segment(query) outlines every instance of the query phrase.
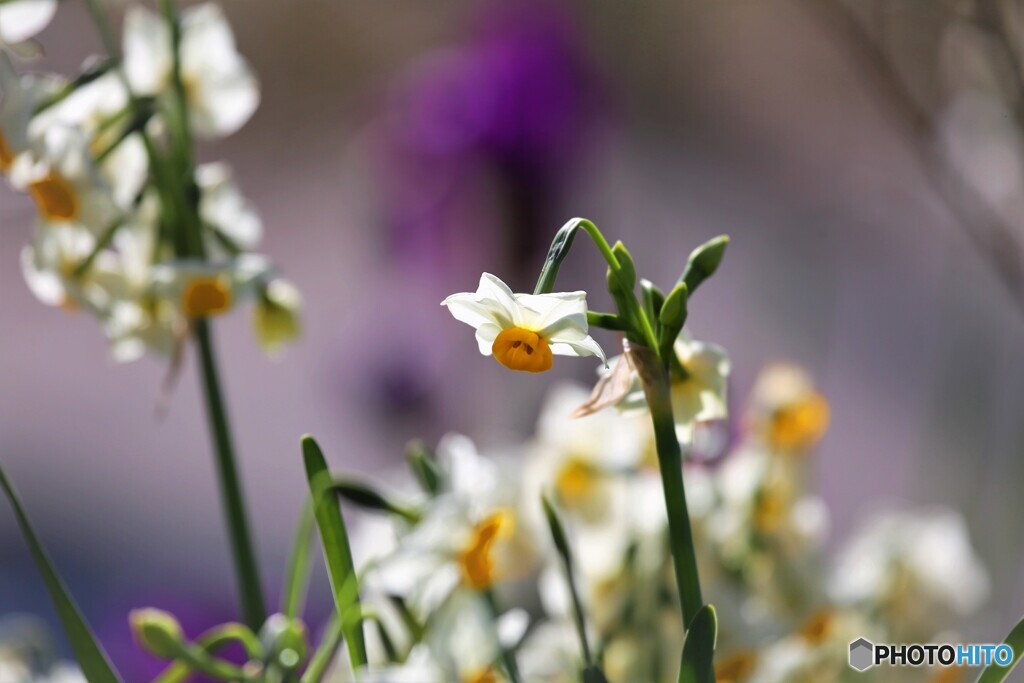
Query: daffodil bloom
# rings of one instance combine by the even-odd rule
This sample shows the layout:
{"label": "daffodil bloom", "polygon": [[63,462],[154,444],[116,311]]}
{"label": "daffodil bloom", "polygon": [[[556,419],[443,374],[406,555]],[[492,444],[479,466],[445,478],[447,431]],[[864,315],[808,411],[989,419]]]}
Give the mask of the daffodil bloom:
{"label": "daffodil bloom", "polygon": [[583,291],[534,295],[530,294],[515,294],[497,277],[484,272],[476,293],[462,293],[451,295],[442,302],[456,319],[473,327],[481,354],[494,356],[496,360],[509,369],[530,372],[544,372],[552,367],[554,355],[577,356],[597,356],[604,363],[606,354],[588,332],[586,295]]}
{"label": "daffodil bloom", "polygon": [[30,194],[37,204],[40,218],[46,224],[73,223],[84,227],[97,236],[103,234],[120,214],[111,188],[94,164],[89,148],[89,139],[78,128],[55,125],[47,129],[37,138],[33,139],[30,150],[18,156],[11,167],[10,178],[13,186]]}
{"label": "daffodil bloom", "polygon": [[58,4],[57,0],[8,0],[0,3],[0,47],[8,47],[16,50],[43,30],[51,21],[56,12]]}
{"label": "daffodil bloom", "polygon": [[521,610],[512,610],[495,620],[485,605],[479,600],[462,596],[445,605],[433,615],[423,642],[414,646],[403,663],[377,668],[362,673],[357,679],[362,683],[424,683],[428,682],[477,683],[508,683],[499,662],[502,644],[506,647],[514,646],[521,638],[528,620]]}
{"label": "daffodil bloom", "polygon": [[760,374],[753,388],[746,418],[747,425],[757,438],[761,438],[772,450],[787,453],[800,453],[812,448],[823,436],[828,426],[830,413],[828,401],[815,388],[812,380],[806,371],[792,364],[780,363],[765,368]]}
{"label": "daffodil bloom", "polygon": [[30,137],[40,137],[53,127],[74,128],[88,141],[88,150],[93,157],[103,157],[97,166],[104,179],[110,187],[119,206],[125,209],[136,199],[147,177],[148,159],[141,137],[137,134],[125,135],[133,119],[129,114],[129,95],[120,72],[110,71],[87,83],[81,84],[33,117],[29,129]]}
{"label": "daffodil bloom", "polygon": [[96,311],[102,311],[110,301],[110,289],[118,287],[119,271],[118,259],[112,252],[102,252],[95,256],[87,272],[79,274],[78,269],[96,247],[95,237],[88,231],[75,224],[61,224],[39,229],[34,243],[22,251],[22,271],[29,288],[39,301],[47,305],[73,310],[83,307]]}
{"label": "daffodil bloom", "polygon": [[175,303],[183,315],[189,319],[206,318],[219,315],[231,310],[238,300],[253,293],[256,280],[269,273],[269,267],[262,257],[248,254],[223,264],[215,264],[199,261],[181,261],[171,264],[159,264],[153,267],[153,291],[155,295]]}
{"label": "daffodil bloom", "polygon": [[972,546],[966,522],[957,511],[939,508],[931,510],[888,510],[874,513],[839,553],[830,584],[830,595],[841,605],[857,605],[884,611],[904,625],[924,629],[924,634],[933,633],[950,617],[967,618],[983,605],[991,590],[990,578]]}
{"label": "daffodil bloom", "polygon": [[[684,331],[678,337],[673,347],[679,365],[685,374],[681,376],[674,371],[671,378],[671,397],[677,434],[681,442],[691,442],[695,423],[723,419],[728,416],[727,387],[730,365],[726,352],[719,346],[694,340]],[[589,399],[575,413],[581,417],[613,405],[626,414],[642,413],[647,411],[646,397],[639,376],[628,353],[611,360],[609,369],[599,369],[600,379]]]}
{"label": "daffodil bloom", "polygon": [[[200,190],[199,214],[204,223],[216,230],[220,238],[228,240],[234,249],[248,250],[254,248],[261,238],[263,230],[262,221],[254,206],[242,194],[233,179],[232,171],[229,165],[222,163],[203,164],[197,168],[195,174],[196,183]],[[220,246],[216,240],[210,240],[210,246],[216,248]]]}
{"label": "daffodil bloom", "polygon": [[529,531],[521,522],[518,493],[513,472],[491,459],[481,456],[467,437],[452,434],[445,437],[439,445],[438,454],[447,484],[441,495],[431,500],[423,511],[421,520],[402,535],[394,552],[380,560],[371,575],[386,593],[404,596],[416,614],[429,615],[453,594],[465,592],[472,594],[488,590],[501,581],[522,576],[534,567],[535,556]]}
{"label": "daffodil bloom", "polygon": [[[259,104],[259,89],[256,79],[246,61],[237,51],[232,31],[220,7],[214,4],[201,4],[184,9],[181,14],[180,66],[191,126],[197,134],[209,137],[231,135],[247,122]],[[172,82],[174,59],[171,33],[166,21],[160,16],[136,3],[126,13],[124,37],[124,69],[131,86],[138,95],[159,96],[169,91]]]}

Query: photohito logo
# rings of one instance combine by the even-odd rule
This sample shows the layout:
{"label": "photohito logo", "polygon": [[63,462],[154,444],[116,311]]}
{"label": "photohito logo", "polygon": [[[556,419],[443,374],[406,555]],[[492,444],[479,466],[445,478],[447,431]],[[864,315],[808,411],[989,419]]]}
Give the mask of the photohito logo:
{"label": "photohito logo", "polygon": [[859,638],[849,644],[849,666],[860,673],[876,665],[887,664],[891,666],[987,666],[993,664],[1007,667],[1013,660],[1013,649],[1007,644],[895,644],[876,645],[864,638]]}

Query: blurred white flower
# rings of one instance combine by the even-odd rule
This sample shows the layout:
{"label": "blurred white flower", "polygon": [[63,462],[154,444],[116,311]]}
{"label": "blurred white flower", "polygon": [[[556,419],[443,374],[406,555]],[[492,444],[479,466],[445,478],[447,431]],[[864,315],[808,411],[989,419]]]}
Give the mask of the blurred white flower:
{"label": "blurred white flower", "polygon": [[116,287],[120,274],[118,261],[113,253],[104,251],[95,255],[87,269],[80,273],[79,269],[93,253],[97,246],[95,237],[88,231],[75,224],[58,224],[39,229],[34,243],[24,248],[21,261],[23,274],[30,289],[40,302],[50,306],[57,306],[72,310],[83,307],[96,311],[102,310],[109,302],[111,289]]}
{"label": "blurred white flower", "polygon": [[596,523],[613,512],[610,488],[640,466],[647,455],[651,429],[646,421],[627,417],[608,411],[578,418],[573,418],[573,411],[587,397],[588,391],[578,384],[557,384],[550,392],[541,409],[536,436],[529,448],[524,474],[524,508],[534,510],[541,529],[547,528],[538,502],[542,492],[549,492],[563,511]]}
{"label": "blurred white flower", "polygon": [[236,302],[254,292],[256,280],[269,274],[269,266],[264,258],[253,254],[246,254],[227,262],[221,263],[211,263],[203,261],[181,261],[157,264],[152,268],[153,291],[156,296],[175,302],[183,315],[189,319],[205,318],[222,314],[232,309]]}
{"label": "blurred white flower", "polygon": [[[219,236],[228,241],[233,249],[249,250],[255,248],[262,236],[263,228],[261,219],[255,208],[242,194],[234,182],[231,167],[224,163],[212,163],[199,166],[196,170],[195,178],[201,193],[200,198],[199,211],[201,219],[216,231]],[[214,242],[211,246],[222,247]]]}
{"label": "blurred white flower", "polygon": [[544,372],[552,367],[553,355],[596,356],[605,361],[604,351],[588,334],[586,295],[584,291],[535,295],[514,293],[497,277],[484,272],[476,292],[453,294],[442,302],[456,319],[474,327],[481,355],[494,355],[496,360],[509,369],[531,372]]}
{"label": "blurred white flower", "polygon": [[[673,346],[678,364],[686,376],[681,376],[677,369],[672,373],[671,394],[676,429],[680,442],[691,442],[694,423],[722,419],[728,416],[727,385],[731,366],[725,351],[719,346],[693,340],[684,330]],[[614,405],[625,414],[647,413],[647,405],[640,379],[628,353],[612,359],[608,368],[599,370],[599,380],[590,397],[578,410],[577,414],[582,415],[596,412],[610,405]]]}
{"label": "blurred white flower", "polygon": [[830,413],[828,402],[823,395],[816,390],[812,379],[808,373],[798,366],[786,363],[777,363],[764,368],[759,375],[752,390],[745,417],[748,429],[755,438],[764,442],[770,449],[785,452],[804,452],[815,445],[823,436],[828,426]]}
{"label": "blurred white flower", "polygon": [[430,615],[456,592],[465,591],[471,593],[490,590],[497,582],[523,576],[534,564],[532,541],[519,522],[518,484],[493,461],[480,455],[470,440],[460,435],[449,435],[439,444],[438,454],[447,482],[447,489],[426,505],[420,520],[401,536],[394,552],[380,560],[368,573],[368,579],[387,593],[405,596],[416,614]]}
{"label": "blurred white flower", "polygon": [[58,0],[8,0],[0,4],[0,47],[7,47],[16,49],[20,45],[28,41],[43,30],[51,21],[57,10]]}
{"label": "blurred white flower", "polygon": [[900,510],[878,513],[870,518],[839,554],[830,583],[831,594],[837,602],[884,610],[902,627],[925,626],[933,634],[941,628],[935,610],[945,610],[957,617],[967,617],[982,606],[990,592],[989,576],[971,544],[966,523],[960,514],[950,509],[939,508],[911,511]]}
{"label": "blurred white flower", "polygon": [[[221,8],[215,4],[202,4],[184,9],[181,15],[180,67],[192,128],[197,134],[210,137],[230,135],[243,126],[256,110],[259,102],[259,86],[246,60],[237,51],[233,34]],[[160,96],[168,91],[172,83],[174,59],[171,33],[163,18],[140,5],[133,4],[126,13],[124,37],[124,69],[131,86],[138,95]]]}
{"label": "blurred white flower", "polygon": [[89,148],[89,140],[82,130],[72,127],[53,125],[32,140],[30,149],[16,158],[10,170],[11,183],[20,190],[27,191],[35,200],[42,220],[49,224],[68,223],[80,225],[99,237],[111,227],[120,214],[110,187],[94,164]]}

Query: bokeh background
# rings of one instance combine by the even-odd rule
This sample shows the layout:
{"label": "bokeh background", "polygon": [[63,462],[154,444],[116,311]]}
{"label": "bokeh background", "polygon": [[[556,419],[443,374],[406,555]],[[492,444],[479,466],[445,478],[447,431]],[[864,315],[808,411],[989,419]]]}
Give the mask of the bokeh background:
{"label": "bokeh background", "polygon": [[[400,462],[405,441],[459,430],[493,446],[530,435],[543,394],[556,377],[592,380],[591,363],[564,363],[542,378],[513,376],[478,355],[472,337],[437,304],[448,292],[473,290],[480,270],[495,271],[518,290],[530,290],[551,236],[568,217],[585,215],[630,248],[642,273],[664,285],[674,280],[693,246],[723,231],[733,236],[726,262],[691,306],[691,332],[728,348],[733,361],[732,396],[738,405],[763,364],[785,358],[811,369],[831,403],[833,422],[813,465],[817,483],[833,513],[833,539],[843,539],[866,509],[894,501],[948,505],[963,511],[994,580],[992,607],[967,630],[992,640],[1024,610],[1020,484],[1024,479],[1024,294],[1019,273],[1024,226],[1024,178],[1018,120],[1022,22],[989,21],[1005,3],[807,0],[666,2],[444,1],[225,0],[240,46],[262,78],[263,104],[253,121],[236,136],[200,151],[203,158],[228,160],[265,219],[265,249],[305,294],[304,339],[270,362],[253,343],[246,314],[235,313],[215,326],[268,595],[273,598],[305,487],[297,438],[314,432],[337,468],[380,473]],[[0,455],[69,584],[122,663],[129,659],[125,611],[146,603],[174,609],[194,628],[232,616],[232,590],[207,434],[191,356],[164,418],[156,410],[167,364],[158,358],[117,366],[92,320],[38,305],[23,283],[18,264],[34,214],[29,200],[0,187]],[[52,611],[11,516],[0,511],[0,613],[31,612],[52,620]],[[68,0],[41,39],[49,51],[43,65],[69,72],[98,47],[80,2]],[[560,286],[594,291],[591,306],[607,310],[600,259],[582,241],[561,273]]]}

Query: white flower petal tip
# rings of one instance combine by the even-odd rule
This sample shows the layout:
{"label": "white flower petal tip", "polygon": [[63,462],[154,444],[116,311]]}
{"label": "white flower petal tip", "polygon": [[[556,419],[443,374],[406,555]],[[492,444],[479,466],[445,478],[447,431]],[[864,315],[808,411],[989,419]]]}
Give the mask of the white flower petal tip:
{"label": "white flower petal tip", "polygon": [[453,294],[442,301],[456,319],[474,328],[481,355],[492,355],[508,369],[530,372],[542,372],[551,369],[554,355],[582,357],[595,355],[607,366],[607,359],[602,347],[588,334],[586,293],[581,291],[543,294],[516,294],[500,279],[489,273],[482,273],[477,291]]}

